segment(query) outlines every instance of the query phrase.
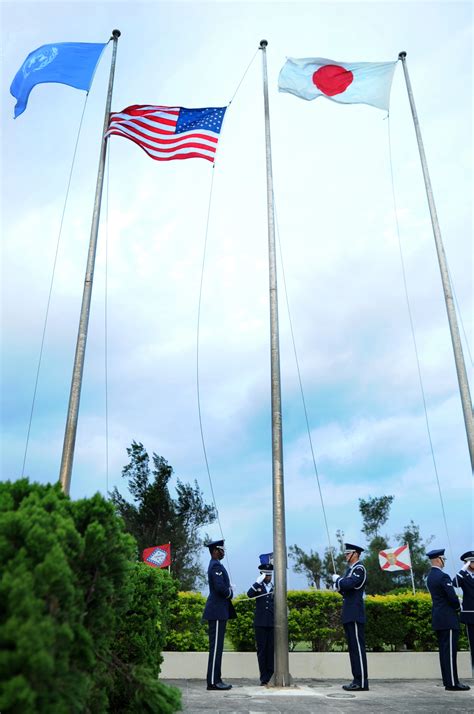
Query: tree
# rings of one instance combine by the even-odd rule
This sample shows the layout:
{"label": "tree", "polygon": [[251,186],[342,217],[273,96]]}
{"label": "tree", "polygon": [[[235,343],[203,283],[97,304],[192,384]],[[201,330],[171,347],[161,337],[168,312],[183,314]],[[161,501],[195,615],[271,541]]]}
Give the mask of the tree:
{"label": "tree", "polygon": [[122,476],[128,481],[128,489],[133,499],[132,503],[128,502],[115,487],[111,495],[116,510],[124,519],[126,530],[136,538],[139,554],[145,548],[170,542],[172,550],[171,573],[178,579],[183,590],[196,589],[203,580],[203,574],[199,559],[204,542],[198,531],[203,527],[214,522],[216,518],[215,507],[205,503],[200,489],[196,481],[193,485],[177,480],[175,498],[170,494],[169,483],[174,470],[164,458],[153,453],[151,469],[149,456],[142,443],[133,441],[127,451],[130,461],[122,470]]}
{"label": "tree", "polygon": [[359,509],[363,519],[363,523],[362,532],[369,538],[374,538],[378,536],[380,527],[385,524],[388,519],[390,508],[394,498],[393,494],[392,496],[370,497],[366,500],[359,498]]}
{"label": "tree", "polygon": [[289,551],[290,557],[294,562],[293,570],[296,572],[305,576],[309,585],[320,589],[322,569],[322,562],[318,553],[312,550],[308,554],[295,544],[289,547]]}

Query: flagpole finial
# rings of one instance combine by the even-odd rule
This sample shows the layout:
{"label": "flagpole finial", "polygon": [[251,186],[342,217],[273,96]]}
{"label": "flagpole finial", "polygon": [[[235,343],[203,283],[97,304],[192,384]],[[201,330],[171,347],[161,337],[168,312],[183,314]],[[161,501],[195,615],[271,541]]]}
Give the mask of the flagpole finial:
{"label": "flagpole finial", "polygon": [[268,41],[264,39],[260,41],[260,49],[265,49],[267,47],[268,43]]}
{"label": "flagpole finial", "polygon": [[116,39],[118,39],[121,35],[121,34],[120,30],[116,29],[115,28],[112,32],[112,37]]}
{"label": "flagpole finial", "polygon": [[403,61],[404,60],[405,60],[407,54],[406,51],[401,51],[403,52],[400,52],[398,57]]}

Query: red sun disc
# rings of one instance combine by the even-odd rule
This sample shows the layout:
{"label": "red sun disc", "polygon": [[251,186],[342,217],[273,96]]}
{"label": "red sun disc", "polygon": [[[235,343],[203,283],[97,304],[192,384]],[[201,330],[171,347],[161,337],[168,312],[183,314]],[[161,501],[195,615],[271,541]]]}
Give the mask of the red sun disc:
{"label": "red sun disc", "polygon": [[352,72],[339,65],[326,65],[321,67],[313,73],[312,80],[316,87],[324,94],[328,96],[332,96],[343,93],[352,82],[354,78]]}

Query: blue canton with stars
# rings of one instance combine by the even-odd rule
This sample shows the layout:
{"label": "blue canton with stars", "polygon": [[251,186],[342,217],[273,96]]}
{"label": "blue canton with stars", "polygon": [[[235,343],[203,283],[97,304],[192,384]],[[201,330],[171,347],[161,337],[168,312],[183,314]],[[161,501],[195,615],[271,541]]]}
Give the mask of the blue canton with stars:
{"label": "blue canton with stars", "polygon": [[175,133],[181,133],[186,131],[201,130],[211,131],[217,134],[221,133],[220,132],[225,113],[227,107],[220,107],[216,108],[191,109],[181,108],[175,129]]}

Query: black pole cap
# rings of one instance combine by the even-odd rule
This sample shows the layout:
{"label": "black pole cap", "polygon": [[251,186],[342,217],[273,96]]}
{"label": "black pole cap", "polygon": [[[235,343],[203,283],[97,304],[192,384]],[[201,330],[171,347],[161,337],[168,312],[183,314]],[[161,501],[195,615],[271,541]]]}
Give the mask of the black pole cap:
{"label": "black pole cap", "polygon": [[400,51],[398,58],[399,56],[399,59],[403,60],[405,59],[407,54],[406,51],[402,51],[401,53]]}
{"label": "black pole cap", "polygon": [[121,35],[121,34],[120,30],[116,29],[115,28],[112,32],[112,37],[116,39],[118,39]]}
{"label": "black pole cap", "polygon": [[260,41],[260,49],[263,49],[267,47],[268,43],[268,41],[264,39]]}

